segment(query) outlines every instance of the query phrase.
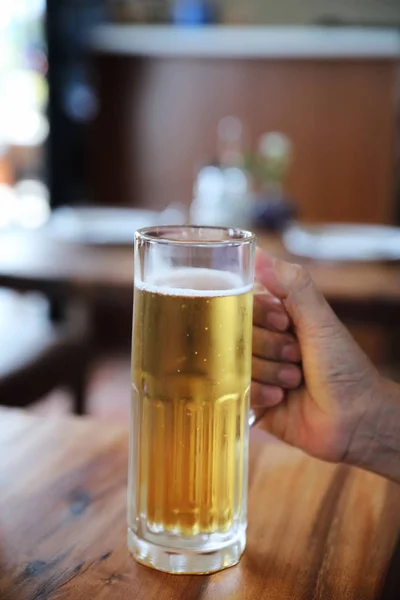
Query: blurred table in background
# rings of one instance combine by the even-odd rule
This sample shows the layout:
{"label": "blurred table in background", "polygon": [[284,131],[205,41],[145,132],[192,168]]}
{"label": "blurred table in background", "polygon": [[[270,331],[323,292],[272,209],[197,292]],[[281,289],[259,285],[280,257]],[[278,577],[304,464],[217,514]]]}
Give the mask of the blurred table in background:
{"label": "blurred table in background", "polygon": [[[89,304],[106,303],[109,308],[106,319],[102,318],[99,324],[105,328],[117,330],[119,320],[124,320],[120,328],[129,341],[131,333],[131,317],[133,293],[133,245],[112,246],[108,245],[98,246],[57,240],[41,233],[14,233],[0,236],[0,285],[21,290],[37,290],[58,299],[74,296]],[[258,236],[258,243],[261,248],[275,256],[305,263],[317,285],[342,319],[349,323],[364,323],[377,325],[385,329],[391,337],[400,337],[400,263],[330,263],[326,261],[302,260],[287,253],[279,236],[261,232]]]}
{"label": "blurred table in background", "polygon": [[152,598],[161,597],[165,600],[200,598],[217,600],[255,598],[274,600],[316,598],[357,600],[394,599],[399,597],[400,557],[398,543],[400,527],[400,488],[374,475],[354,469],[320,462],[274,440],[264,431],[262,422],[252,429],[250,443],[248,542],[246,552],[238,566],[210,576],[171,576],[136,564],[129,555],[126,544],[126,476],[128,464],[128,427],[72,418],[43,419],[15,411],[0,410],[0,452],[8,459],[0,464],[1,493],[0,498],[0,597],[21,600],[36,598],[66,598],[70,600]]}
{"label": "blurred table in background", "polygon": [[[120,296],[130,301],[133,293],[133,238],[132,245],[95,245],[74,243],[50,238],[40,233],[13,233],[0,236],[0,285],[22,290],[34,289],[55,295],[78,294],[89,298],[105,294]],[[353,304],[358,306],[371,304],[400,307],[400,263],[339,263],[302,259],[289,254],[283,246],[280,236],[259,232],[257,236],[259,246],[265,251],[274,256],[306,265],[321,291],[331,302],[346,302],[349,306]]]}

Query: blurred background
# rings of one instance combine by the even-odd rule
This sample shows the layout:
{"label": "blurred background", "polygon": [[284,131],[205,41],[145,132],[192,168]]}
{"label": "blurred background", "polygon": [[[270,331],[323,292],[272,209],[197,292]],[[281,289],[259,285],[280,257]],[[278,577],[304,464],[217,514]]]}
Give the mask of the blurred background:
{"label": "blurred background", "polygon": [[133,273],[133,233],[138,227],[156,224],[218,224],[256,229],[260,246],[270,253],[305,263],[330,302],[380,369],[398,378],[398,330],[400,326],[400,99],[400,3],[396,0],[280,0],[1,0],[0,13],[0,402],[13,406],[32,406],[40,412],[87,412],[101,418],[127,419],[131,379],[129,374]]}

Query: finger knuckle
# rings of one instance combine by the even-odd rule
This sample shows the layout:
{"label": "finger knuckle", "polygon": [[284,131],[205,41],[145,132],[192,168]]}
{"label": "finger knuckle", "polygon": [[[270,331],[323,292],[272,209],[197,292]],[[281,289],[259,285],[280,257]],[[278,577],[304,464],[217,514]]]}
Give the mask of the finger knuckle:
{"label": "finger knuckle", "polygon": [[276,346],[276,340],[274,339],[274,335],[269,332],[268,330],[264,330],[262,334],[261,343],[261,347],[263,356],[268,357],[275,354]]}
{"label": "finger knuckle", "polygon": [[301,266],[296,264],[297,265],[293,265],[293,286],[296,291],[300,292],[309,287],[313,285],[313,281],[310,274],[309,274],[308,270]]}

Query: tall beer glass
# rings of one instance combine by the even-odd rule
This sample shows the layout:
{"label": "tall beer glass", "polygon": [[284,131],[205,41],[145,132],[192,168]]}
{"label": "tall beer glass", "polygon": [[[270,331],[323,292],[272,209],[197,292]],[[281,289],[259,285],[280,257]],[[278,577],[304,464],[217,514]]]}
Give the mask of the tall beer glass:
{"label": "tall beer glass", "polygon": [[156,227],[137,231],[135,243],[135,283],[132,361],[132,403],[128,497],[128,546],[136,560],[154,568],[173,573],[207,573],[237,564],[245,548],[246,532],[249,396],[251,379],[252,316],[255,238],[252,233],[235,229],[206,227]]}

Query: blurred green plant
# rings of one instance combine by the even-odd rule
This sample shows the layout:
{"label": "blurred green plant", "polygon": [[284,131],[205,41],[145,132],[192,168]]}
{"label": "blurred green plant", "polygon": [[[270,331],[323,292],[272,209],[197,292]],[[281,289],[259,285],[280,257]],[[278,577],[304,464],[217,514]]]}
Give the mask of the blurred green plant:
{"label": "blurred green plant", "polygon": [[292,143],[288,137],[282,133],[276,132],[272,132],[263,135],[259,140],[258,149],[256,153],[249,151],[244,154],[244,164],[246,169],[251,175],[256,186],[262,189],[274,189],[282,187],[292,162],[293,152],[293,147]]}

